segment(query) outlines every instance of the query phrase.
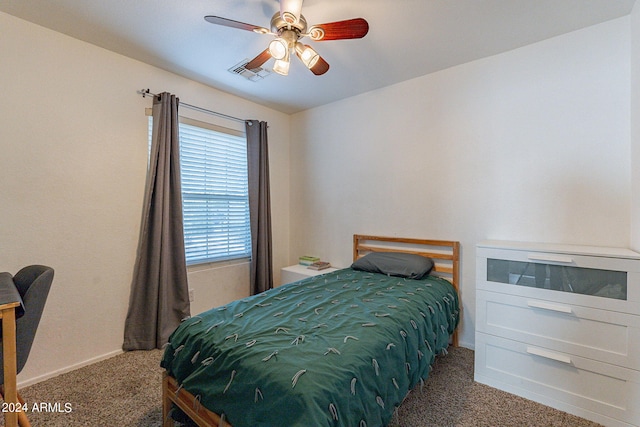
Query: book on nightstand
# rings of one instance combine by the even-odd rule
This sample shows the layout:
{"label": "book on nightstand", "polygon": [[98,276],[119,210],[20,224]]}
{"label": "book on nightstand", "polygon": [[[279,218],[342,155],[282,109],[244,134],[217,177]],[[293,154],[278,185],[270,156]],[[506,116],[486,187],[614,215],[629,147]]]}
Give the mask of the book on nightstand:
{"label": "book on nightstand", "polygon": [[316,262],[320,262],[320,258],[313,256],[302,256],[300,257],[299,258],[299,264],[302,265],[309,266]]}
{"label": "book on nightstand", "polygon": [[321,261],[317,261],[307,267],[308,268],[314,270],[323,270],[328,268],[331,267],[330,263],[328,262]]}

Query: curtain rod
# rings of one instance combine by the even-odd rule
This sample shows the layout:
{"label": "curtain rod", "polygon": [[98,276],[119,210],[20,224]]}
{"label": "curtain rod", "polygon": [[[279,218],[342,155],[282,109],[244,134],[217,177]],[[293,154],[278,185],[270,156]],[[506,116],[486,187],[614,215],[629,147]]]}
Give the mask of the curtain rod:
{"label": "curtain rod", "polygon": [[[247,120],[228,115],[210,110],[200,107],[185,103],[179,101],[179,105],[183,106],[190,109],[209,114],[230,120],[245,123]],[[155,97],[158,94],[151,93],[149,89],[143,89],[137,92],[144,98],[148,95]]]}

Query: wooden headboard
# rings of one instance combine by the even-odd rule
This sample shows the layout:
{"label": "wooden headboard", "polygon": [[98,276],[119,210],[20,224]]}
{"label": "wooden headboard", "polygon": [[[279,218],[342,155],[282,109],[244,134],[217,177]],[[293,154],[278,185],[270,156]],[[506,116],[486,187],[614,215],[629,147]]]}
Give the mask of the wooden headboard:
{"label": "wooden headboard", "polygon": [[[371,252],[391,252],[410,253],[432,258],[435,265],[433,270],[437,275],[445,278],[451,282],[460,298],[459,277],[460,245],[458,241],[433,240],[410,238],[387,237],[366,235],[354,235],[353,239],[353,259],[354,261]],[[458,346],[458,333],[456,329],[453,335],[453,345]]]}

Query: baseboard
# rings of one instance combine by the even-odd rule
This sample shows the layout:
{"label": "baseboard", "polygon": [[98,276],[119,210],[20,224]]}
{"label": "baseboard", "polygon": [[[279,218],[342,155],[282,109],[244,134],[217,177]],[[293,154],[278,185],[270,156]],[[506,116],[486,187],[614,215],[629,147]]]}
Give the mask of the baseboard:
{"label": "baseboard", "polygon": [[25,387],[35,384],[60,375],[65,373],[70,372],[95,363],[108,359],[123,353],[123,350],[120,349],[78,363],[52,372],[22,381],[19,381],[17,385],[19,389]]}

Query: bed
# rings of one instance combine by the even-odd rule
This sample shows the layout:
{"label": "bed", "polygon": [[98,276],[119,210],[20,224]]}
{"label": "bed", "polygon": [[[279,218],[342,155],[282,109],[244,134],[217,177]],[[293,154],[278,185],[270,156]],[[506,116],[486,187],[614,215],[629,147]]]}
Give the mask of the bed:
{"label": "bed", "polygon": [[458,293],[459,269],[459,242],[431,240],[354,235],[354,262],[351,267],[285,285],[202,313],[183,322],[170,337],[161,364],[165,371],[163,382],[163,417],[166,426],[174,426],[169,410],[176,409],[200,426],[347,426],[370,427],[387,425],[408,392],[425,380],[437,355],[445,353],[449,344],[457,345],[457,327],[460,317],[460,303]]}

